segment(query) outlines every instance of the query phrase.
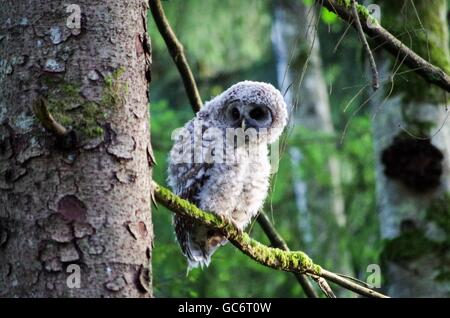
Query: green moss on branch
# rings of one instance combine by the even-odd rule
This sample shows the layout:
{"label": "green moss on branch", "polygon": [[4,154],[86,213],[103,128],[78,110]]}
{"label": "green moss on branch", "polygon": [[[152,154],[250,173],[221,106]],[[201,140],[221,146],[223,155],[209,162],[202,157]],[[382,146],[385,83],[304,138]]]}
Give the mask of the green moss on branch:
{"label": "green moss on branch", "polygon": [[153,181],[152,186],[155,199],[171,211],[180,215],[192,218],[205,224],[221,231],[226,235],[230,242],[247,255],[261,264],[271,268],[301,274],[306,274],[312,276],[313,278],[322,277],[366,297],[385,298],[386,296],[373,290],[324,269],[320,266],[316,264],[304,253],[300,251],[287,251],[266,246],[254,240],[244,233],[240,233],[233,225],[221,219],[217,215],[203,211],[191,203],[178,197],[169,190],[159,185]]}
{"label": "green moss on branch", "polygon": [[221,219],[217,215],[203,211],[191,203],[178,197],[169,190],[153,182],[154,195],[157,201],[165,206],[170,210],[178,214],[192,218],[205,224],[223,231],[232,244],[239,248],[244,253],[263,265],[276,269],[290,272],[305,273],[321,276],[321,267],[313,262],[305,253],[298,251],[286,251],[279,249],[266,246],[252,239],[245,233],[241,233],[231,224]]}
{"label": "green moss on branch", "polygon": [[[373,21],[377,21],[376,20],[370,13],[366,7],[357,3],[356,6],[357,11],[361,18],[368,19],[372,19]],[[336,1],[339,5],[344,7],[348,10],[351,10],[352,6],[351,0],[336,0]]]}

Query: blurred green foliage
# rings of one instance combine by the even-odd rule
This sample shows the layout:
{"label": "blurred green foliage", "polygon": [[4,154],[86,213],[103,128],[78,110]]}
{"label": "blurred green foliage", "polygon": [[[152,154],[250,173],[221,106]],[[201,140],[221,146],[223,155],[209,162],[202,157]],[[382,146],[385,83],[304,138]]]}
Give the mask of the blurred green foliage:
{"label": "blurred green foliage", "polygon": [[[196,69],[196,76],[207,77],[218,73],[235,71],[264,58],[264,53],[270,45],[270,36],[264,36],[270,34],[271,16],[268,9],[270,1],[251,0],[241,1],[216,1],[192,0],[186,1],[172,0],[163,2],[167,17],[170,21],[188,56],[190,64]],[[150,34],[155,53],[154,58],[161,62],[155,65],[154,73],[160,71],[159,65],[166,72],[169,71],[163,67],[170,64],[169,57],[165,52],[165,45],[156,28],[152,27],[151,21]],[[170,70],[172,76],[176,76],[174,66]],[[164,77],[170,75],[165,73]]]}
{"label": "blurred green foliage", "polygon": [[[284,137],[288,146],[301,146],[304,157],[301,173],[302,177],[319,187],[331,183],[324,167],[327,157],[334,155],[339,158],[348,226],[337,233],[323,233],[319,224],[313,228],[313,237],[321,235],[330,240],[338,240],[340,247],[350,252],[354,271],[360,279],[365,280],[367,265],[378,262],[380,246],[378,234],[378,220],[375,210],[375,186],[373,144],[370,117],[364,108],[354,116],[350,116],[352,109],[356,109],[366,96],[357,97],[347,113],[342,110],[358,91],[364,79],[364,73],[360,66],[360,46],[355,35],[347,35],[335,54],[333,49],[344,29],[332,14],[322,12],[319,33],[325,77],[331,93],[330,98],[333,119],[337,133],[332,136],[303,129],[293,129]],[[260,80],[276,84],[274,59],[270,36],[272,1],[242,0],[171,0],[163,2],[167,15],[182,43],[199,84],[203,99],[207,100],[235,82],[242,80]],[[153,213],[155,235],[155,245],[153,253],[153,279],[155,296],[160,297],[297,297],[304,295],[295,278],[291,274],[267,269],[251,260],[229,244],[216,252],[209,268],[194,270],[186,277],[186,263],[176,242],[171,222],[172,213],[159,206]],[[153,82],[151,86],[151,134],[157,165],[153,171],[153,177],[164,185],[166,179],[167,155],[172,144],[171,134],[174,129],[180,127],[193,116],[180,79],[161,38],[150,17],[149,28],[153,44]],[[275,225],[292,249],[301,249],[314,256],[315,261],[333,271],[333,263],[324,257],[314,244],[304,244],[299,227],[299,214],[297,210],[292,182],[293,175],[291,161],[288,153],[283,153],[265,208]],[[323,211],[312,202],[309,207],[310,213],[320,214],[324,225],[333,218],[329,211]],[[269,242],[256,223],[249,227],[252,236],[264,243]],[[340,137],[349,118],[352,118],[342,144]]]}

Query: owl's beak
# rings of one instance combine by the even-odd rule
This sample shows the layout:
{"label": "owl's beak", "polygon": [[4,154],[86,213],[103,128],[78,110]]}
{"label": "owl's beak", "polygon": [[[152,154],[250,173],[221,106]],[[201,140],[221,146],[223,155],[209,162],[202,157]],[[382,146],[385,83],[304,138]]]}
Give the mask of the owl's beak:
{"label": "owl's beak", "polygon": [[245,118],[242,119],[241,127],[245,132],[246,126],[246,122]]}

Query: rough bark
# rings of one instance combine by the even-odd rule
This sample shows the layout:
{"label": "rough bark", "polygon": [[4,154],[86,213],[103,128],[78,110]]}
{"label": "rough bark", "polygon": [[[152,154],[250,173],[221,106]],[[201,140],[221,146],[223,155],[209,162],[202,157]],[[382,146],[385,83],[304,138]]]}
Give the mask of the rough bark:
{"label": "rough bark", "polygon": [[[81,10],[81,28],[77,26],[76,9],[68,8],[67,2],[50,0],[16,1],[6,0],[1,2],[0,23],[0,297],[144,297],[152,295],[151,278],[151,247],[153,236],[150,208],[151,147],[149,137],[147,88],[150,68],[150,48],[146,33],[147,3],[143,0],[117,0],[113,1],[81,0],[76,2]],[[72,131],[69,142],[54,135],[43,127],[33,110],[33,105],[40,97],[44,100],[47,108],[56,121]],[[76,284],[77,265],[80,270],[80,286]]]}
{"label": "rough bark", "polygon": [[[427,83],[415,73],[400,74],[406,69],[397,67],[401,60],[394,61],[381,52],[377,52],[378,65],[385,82],[381,89],[372,100],[375,147],[377,158],[377,197],[382,237],[386,240],[382,253],[382,272],[385,279],[384,289],[393,297],[450,297],[450,261],[450,229],[449,225],[450,181],[449,161],[450,149],[450,123],[446,120],[448,99],[441,90]],[[406,29],[417,31],[410,31],[410,44],[414,50],[448,72],[450,63],[448,40],[447,4],[445,0],[414,1],[415,9],[409,1],[404,2],[380,1],[382,5],[382,25],[397,35]],[[393,82],[389,80],[393,76]]]}
{"label": "rough bark", "polygon": [[[276,2],[274,15],[273,40],[277,61],[277,71],[279,85],[291,110],[291,117],[296,129],[301,128],[320,134],[334,135],[334,129],[331,116],[327,87],[323,74],[321,62],[319,41],[316,30],[317,24],[315,10],[297,1],[281,0]],[[300,147],[291,146],[289,150],[293,169],[294,189],[299,215],[299,225],[306,247],[317,249],[320,253],[317,257],[324,257],[327,253],[333,260],[334,266],[339,272],[351,273],[349,253],[334,245],[337,241],[331,242],[328,233],[336,232],[336,229],[344,227],[346,223],[343,198],[340,182],[339,162],[335,156],[330,156],[324,168],[329,172],[330,180],[330,187],[325,187],[305,181],[300,172],[304,168],[302,163],[303,151]],[[330,215],[317,214],[317,211],[324,211]],[[333,222],[325,222],[325,218]]]}

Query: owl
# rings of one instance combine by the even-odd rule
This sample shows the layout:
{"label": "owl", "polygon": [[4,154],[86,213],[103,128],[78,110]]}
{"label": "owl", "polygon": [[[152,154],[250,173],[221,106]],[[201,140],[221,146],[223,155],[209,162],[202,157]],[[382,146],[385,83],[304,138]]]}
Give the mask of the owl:
{"label": "owl", "polygon": [[[269,158],[268,145],[275,142],[281,134],[287,123],[288,114],[286,105],[280,92],[270,84],[250,81],[243,81],[232,86],[205,104],[194,118],[173,134],[174,143],[169,156],[168,183],[175,194],[195,204],[202,209],[213,213],[235,225],[239,231],[243,231],[262,206],[268,192],[271,169]],[[175,215],[173,221],[177,240],[188,262],[188,270],[209,265],[213,253],[221,246],[227,243],[227,238],[219,231],[208,227],[187,217]]]}

